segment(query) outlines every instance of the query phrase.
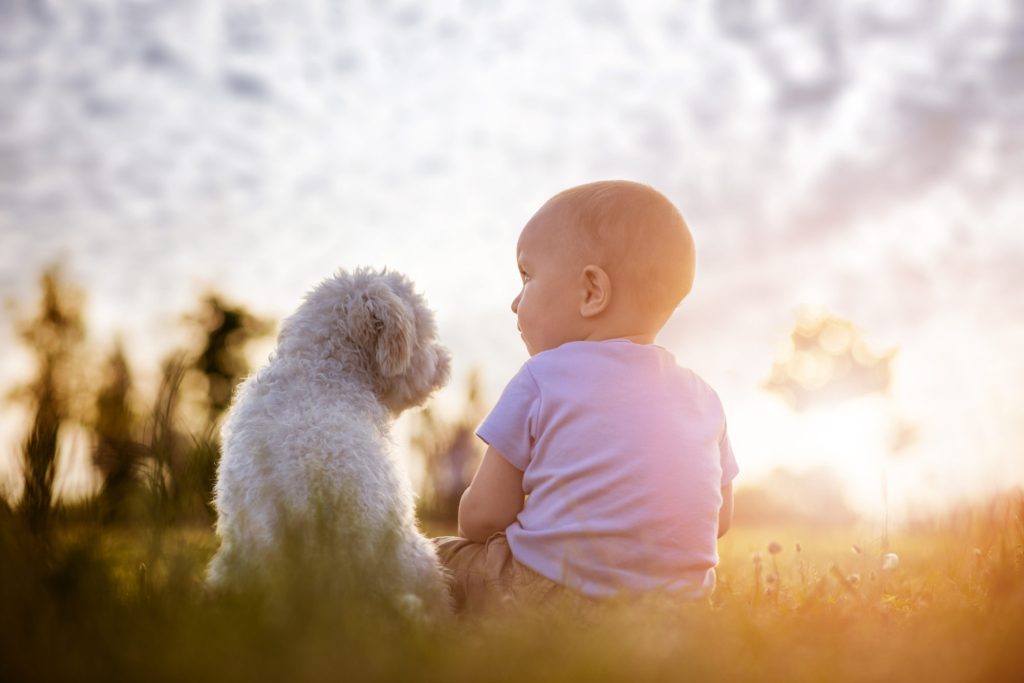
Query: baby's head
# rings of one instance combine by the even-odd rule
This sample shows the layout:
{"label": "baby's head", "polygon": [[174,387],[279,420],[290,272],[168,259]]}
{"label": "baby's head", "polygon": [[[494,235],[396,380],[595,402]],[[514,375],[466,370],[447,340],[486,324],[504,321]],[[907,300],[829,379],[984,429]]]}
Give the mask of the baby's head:
{"label": "baby's head", "polygon": [[624,337],[652,340],[693,286],[696,252],[690,231],[676,207],[663,195],[647,185],[626,181],[600,181],[571,188],[552,197],[529,221],[520,235],[516,253],[524,286],[511,304],[530,355],[573,341],[598,340]]}

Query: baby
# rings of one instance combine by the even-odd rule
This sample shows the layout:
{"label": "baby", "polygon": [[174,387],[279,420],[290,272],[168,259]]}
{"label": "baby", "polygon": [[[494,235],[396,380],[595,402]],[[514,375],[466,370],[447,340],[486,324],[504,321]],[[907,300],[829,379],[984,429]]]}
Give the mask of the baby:
{"label": "baby", "polygon": [[738,470],[729,442],[722,405],[715,391],[692,371],[679,366],[670,352],[654,343],[656,335],[693,286],[696,248],[681,214],[665,196],[645,185],[624,181],[602,181],[571,188],[552,197],[526,224],[517,243],[517,259],[523,287],[510,304],[530,357],[512,379],[476,433],[489,447],[460,503],[459,536],[437,539],[440,557],[450,572],[456,605],[464,611],[482,611],[495,604],[532,602],[567,593],[587,600],[660,590],[687,598],[707,597],[714,588],[718,538],[728,530],[732,515],[732,481]]}

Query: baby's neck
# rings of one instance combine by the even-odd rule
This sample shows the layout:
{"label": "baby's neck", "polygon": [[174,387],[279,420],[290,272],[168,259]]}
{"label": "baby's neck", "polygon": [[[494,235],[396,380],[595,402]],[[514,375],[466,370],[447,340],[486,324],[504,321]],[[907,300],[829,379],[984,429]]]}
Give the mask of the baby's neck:
{"label": "baby's neck", "polygon": [[622,334],[609,331],[604,331],[596,330],[584,337],[583,341],[602,341],[612,339],[624,339],[639,344],[653,344],[656,336],[656,332],[644,332],[629,334]]}

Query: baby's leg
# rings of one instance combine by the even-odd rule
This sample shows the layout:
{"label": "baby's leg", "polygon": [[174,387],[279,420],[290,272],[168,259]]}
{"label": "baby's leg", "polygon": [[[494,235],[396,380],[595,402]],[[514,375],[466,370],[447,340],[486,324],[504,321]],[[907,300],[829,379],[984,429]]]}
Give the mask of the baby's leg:
{"label": "baby's leg", "polygon": [[461,537],[444,537],[433,539],[438,551],[438,556],[446,570],[456,612],[478,614],[499,609],[510,599],[509,584],[515,561],[502,531],[490,536],[484,543],[477,543]]}
{"label": "baby's leg", "polygon": [[458,537],[445,537],[434,539],[439,558],[446,569],[456,612],[474,614],[493,613],[526,607],[557,606],[577,602],[591,604],[590,600],[565,589],[559,584],[533,571],[514,558],[504,532],[496,532],[482,544]]}

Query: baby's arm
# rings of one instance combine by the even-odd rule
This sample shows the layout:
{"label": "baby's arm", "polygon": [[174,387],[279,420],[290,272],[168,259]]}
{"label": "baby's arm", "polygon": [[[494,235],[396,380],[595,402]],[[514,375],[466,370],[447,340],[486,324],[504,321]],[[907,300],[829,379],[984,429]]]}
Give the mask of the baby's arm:
{"label": "baby's arm", "polygon": [[482,543],[495,532],[502,531],[516,519],[524,504],[523,473],[512,465],[493,447],[489,447],[471,483],[462,496],[460,503],[458,517],[460,535],[470,540]]}
{"label": "baby's arm", "polygon": [[723,502],[719,512],[718,538],[724,536],[731,526],[733,515],[733,491],[731,482],[721,488]]}

